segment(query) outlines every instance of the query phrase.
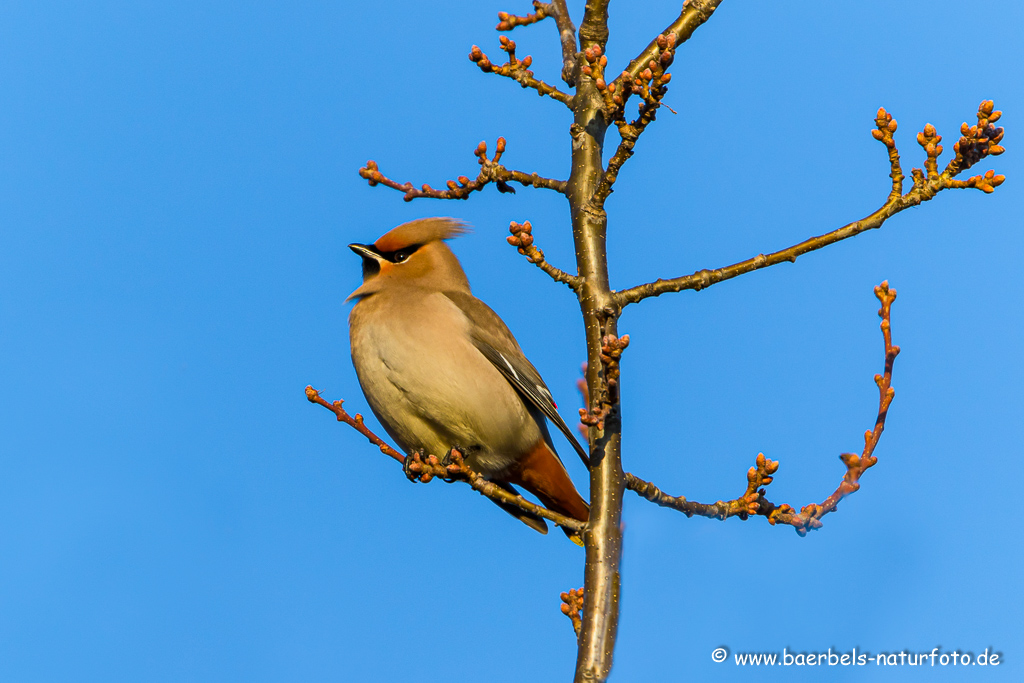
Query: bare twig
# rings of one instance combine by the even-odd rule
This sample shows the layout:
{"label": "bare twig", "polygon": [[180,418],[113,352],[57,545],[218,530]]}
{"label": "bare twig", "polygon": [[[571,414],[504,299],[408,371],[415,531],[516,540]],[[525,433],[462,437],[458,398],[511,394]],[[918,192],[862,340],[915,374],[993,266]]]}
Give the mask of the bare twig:
{"label": "bare twig", "polygon": [[515,56],[516,43],[506,36],[500,36],[501,49],[507,53],[509,57],[508,61],[503,65],[494,65],[478,46],[473,45],[468,58],[477,64],[480,69],[486,73],[494,73],[515,80],[524,88],[533,88],[541,96],[546,95],[567,105],[571,102],[571,96],[561,91],[556,87],[537,79],[529,68],[532,63],[532,57],[528,56],[520,60]]}
{"label": "bare twig", "polygon": [[934,129],[929,123],[918,139],[927,152],[926,171],[913,169],[914,187],[905,194],[900,194],[903,180],[898,153],[892,138],[897,123],[883,109],[879,110],[873,135],[885,144],[889,151],[893,189],[882,207],[868,216],[831,232],[809,239],[788,248],[767,255],[763,254],[729,266],[712,270],[700,270],[691,275],[670,279],[662,279],[618,292],[615,296],[618,303],[623,306],[666,293],[687,290],[700,290],[727,279],[786,261],[795,262],[797,257],[869,230],[879,228],[889,218],[903,210],[929,200],[942,190],[952,188],[974,188],[990,193],[1006,179],[992,171],[961,181],[953,178],[987,156],[1000,154],[1005,150],[998,143],[1003,138],[1003,129],[994,127],[993,122],[999,119],[1001,112],[993,111],[993,103],[985,100],[979,107],[977,126],[962,125],[963,136],[955,146],[956,155],[942,173],[937,173],[935,158],[941,153],[940,137],[934,134]]}
{"label": "bare twig", "polygon": [[838,488],[821,503],[805,505],[798,514],[789,504],[777,505],[765,498],[766,488],[779,468],[779,462],[766,459],[763,454],[758,454],[755,465],[747,473],[748,484],[744,494],[733,500],[708,504],[692,502],[681,496],[670,496],[651,483],[627,473],[625,486],[653,503],[680,511],[689,517],[696,515],[723,520],[735,516],[745,520],[751,515],[765,516],[771,525],[782,524],[792,526],[801,536],[822,526],[821,520],[826,514],[836,511],[838,502],[860,488],[859,481],[864,472],[878,461],[873,454],[883,433],[887,412],[895,394],[891,384],[894,361],[900,350],[891,340],[891,307],[897,293],[884,282],[875,288],[875,294],[882,304],[878,314],[882,319],[880,326],[883,335],[885,359],[883,372],[874,378],[879,390],[879,405],[874,428],[865,432],[865,446],[860,454],[846,453],[839,456],[847,470]]}
{"label": "bare twig", "polygon": [[443,460],[434,455],[423,455],[416,453],[404,456],[381,439],[365,426],[362,416],[358,414],[353,418],[342,408],[343,401],[328,402],[321,397],[318,391],[309,385],[304,391],[309,401],[323,406],[335,414],[338,420],[351,426],[367,438],[383,452],[399,462],[411,480],[427,483],[434,478],[440,478],[448,482],[464,481],[481,494],[503,504],[510,505],[543,518],[578,534],[582,531],[586,523],[558,513],[512,493],[488,480],[465,465],[461,453],[454,449]]}
{"label": "bare twig", "polygon": [[518,252],[526,257],[528,261],[535,264],[555,281],[566,284],[571,290],[578,293],[580,286],[579,277],[565,272],[552,265],[545,260],[543,251],[533,245],[532,226],[530,221],[521,224],[511,221],[510,226],[511,237],[506,238],[509,244],[517,248]]}
{"label": "bare twig", "polygon": [[399,183],[383,175],[379,170],[377,163],[371,159],[359,172],[360,176],[368,180],[370,187],[380,184],[405,193],[404,200],[409,201],[418,198],[453,199],[467,199],[472,192],[481,190],[489,183],[494,182],[501,193],[512,193],[516,191],[506,183],[512,180],[526,186],[552,190],[564,194],[567,182],[508,169],[499,163],[501,157],[507,145],[504,137],[498,137],[495,156],[489,160],[487,156],[487,146],[485,142],[480,143],[474,153],[481,167],[480,171],[476,179],[472,180],[465,176],[461,176],[455,181],[451,180],[447,181],[448,190],[437,190],[426,184],[422,185],[421,189],[416,189],[411,182]]}

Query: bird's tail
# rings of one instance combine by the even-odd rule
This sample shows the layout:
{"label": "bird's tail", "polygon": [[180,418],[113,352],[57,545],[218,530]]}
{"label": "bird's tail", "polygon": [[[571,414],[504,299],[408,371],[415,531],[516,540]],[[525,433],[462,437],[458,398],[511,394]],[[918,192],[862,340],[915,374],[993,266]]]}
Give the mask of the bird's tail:
{"label": "bird's tail", "polygon": [[[549,509],[582,522],[587,522],[589,518],[589,506],[576,489],[563,464],[549,444],[542,437],[533,449],[515,463],[502,477],[506,482],[520,486],[536,496]],[[565,529],[567,536],[577,544],[582,545],[582,540],[577,533]],[[526,523],[535,528],[534,524],[520,518]]]}

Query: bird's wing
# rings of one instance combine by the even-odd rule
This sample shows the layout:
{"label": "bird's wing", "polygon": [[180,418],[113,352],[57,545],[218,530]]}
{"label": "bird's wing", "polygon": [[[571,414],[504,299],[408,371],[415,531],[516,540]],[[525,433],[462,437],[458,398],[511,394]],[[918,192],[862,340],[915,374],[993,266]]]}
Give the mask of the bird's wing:
{"label": "bird's wing", "polygon": [[468,293],[460,292],[444,292],[446,296],[466,315],[471,325],[471,336],[475,346],[524,397],[558,427],[575,449],[586,466],[591,467],[588,453],[579,443],[570,429],[558,413],[551,393],[537,371],[525,356],[512,334],[498,315],[480,300]]}

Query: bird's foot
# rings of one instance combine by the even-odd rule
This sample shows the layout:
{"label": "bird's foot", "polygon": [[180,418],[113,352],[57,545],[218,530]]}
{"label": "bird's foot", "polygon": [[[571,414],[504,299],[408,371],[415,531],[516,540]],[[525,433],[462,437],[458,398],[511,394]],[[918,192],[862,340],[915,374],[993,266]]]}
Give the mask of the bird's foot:
{"label": "bird's foot", "polygon": [[441,460],[441,464],[444,468],[448,476],[445,477],[446,481],[454,481],[454,479],[465,472],[464,451],[459,445],[454,445]]}
{"label": "bird's foot", "polygon": [[425,474],[425,464],[426,455],[422,448],[407,455],[403,464],[403,471],[406,477],[414,483],[420,480]]}

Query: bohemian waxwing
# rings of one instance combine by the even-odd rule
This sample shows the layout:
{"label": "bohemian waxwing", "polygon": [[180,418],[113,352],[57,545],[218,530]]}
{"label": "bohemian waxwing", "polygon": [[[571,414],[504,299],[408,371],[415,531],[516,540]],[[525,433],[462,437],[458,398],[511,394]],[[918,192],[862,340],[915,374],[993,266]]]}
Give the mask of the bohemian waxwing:
{"label": "bohemian waxwing", "polygon": [[[546,507],[584,522],[589,518],[589,506],[576,490],[552,444],[545,417],[563,432],[586,463],[587,455],[557,412],[549,390],[500,317],[472,294],[464,269],[444,241],[467,231],[462,223],[450,218],[426,218],[399,225],[371,245],[353,244],[348,246],[362,258],[363,283],[347,299],[356,301],[349,318],[352,359],[362,390],[372,410],[388,434],[407,454],[421,450],[441,457],[454,447],[465,455],[467,466],[508,490],[517,484],[538,497]],[[547,533],[546,521],[512,506],[500,507],[541,533]]]}

